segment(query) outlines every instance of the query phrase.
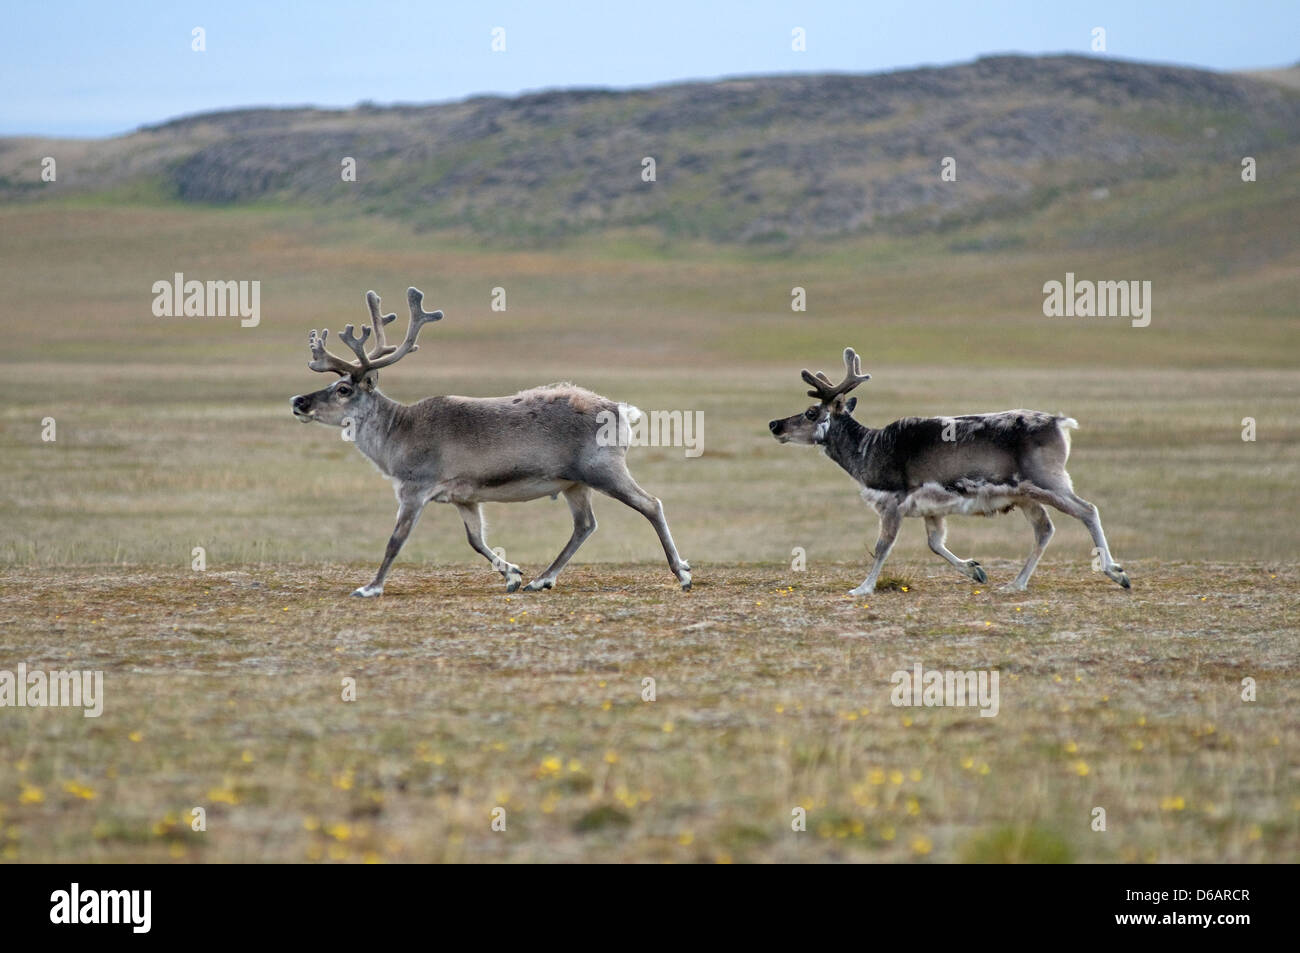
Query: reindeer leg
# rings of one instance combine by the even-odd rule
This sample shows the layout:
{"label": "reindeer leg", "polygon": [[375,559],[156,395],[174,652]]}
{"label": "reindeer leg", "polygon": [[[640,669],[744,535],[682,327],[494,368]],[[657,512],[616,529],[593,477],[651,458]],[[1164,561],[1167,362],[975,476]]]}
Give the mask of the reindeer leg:
{"label": "reindeer leg", "polygon": [[546,570],[524,587],[524,591],[535,591],[552,588],[559,573],[589,536],[595,531],[597,524],[590,503],[590,488],[581,484],[576,484],[563,492],[572,514],[574,523],[573,533],[565,547]]}
{"label": "reindeer leg", "polygon": [[885,560],[892,548],[901,525],[902,519],[896,503],[883,506],[880,512],[880,531],[874,552],[874,562],[868,576],[861,585],[850,591],[851,595],[867,595],[874,591]]}
{"label": "reindeer leg", "polygon": [[690,566],[678,553],[665,518],[662,503],[638,485],[627,470],[623,461],[619,459],[616,468],[611,467],[590,475],[592,479],[586,481],[591,487],[625,504],[641,513],[654,527],[663,547],[670,569],[678,579],[683,591],[689,591],[692,586]]}
{"label": "reindeer leg", "polygon": [[943,558],[966,575],[980,583],[988,583],[987,575],[976,560],[962,560],[945,547],[946,531],[946,519],[941,516],[926,516],[925,520],[928,544],[933,552]]}
{"label": "reindeer leg", "polygon": [[1052,506],[1084,523],[1093,539],[1096,553],[1102,558],[1101,572],[1125,589],[1131,589],[1131,584],[1122,566],[1113,560],[1100,521],[1096,506],[1078,496],[1067,485],[1059,487],[1035,488],[1030,492],[1034,499]]}
{"label": "reindeer leg", "polygon": [[484,536],[484,528],[481,504],[456,504],[465,526],[468,541],[471,546],[491,563],[494,569],[502,574],[506,581],[508,593],[512,593],[518,589],[523,577],[519,567],[505,560],[487,546]]}
{"label": "reindeer leg", "polygon": [[1054,527],[1046,510],[1041,504],[1034,502],[1021,502],[1019,507],[1035,531],[1035,544],[1024,566],[1014,581],[1006,588],[1022,591],[1026,589],[1029,580],[1054,533]]}
{"label": "reindeer leg", "polygon": [[381,596],[383,592],[384,581],[394,560],[420,516],[426,501],[423,495],[404,495],[399,492],[399,508],[396,525],[388,543],[383,560],[373,581],[353,592],[352,596],[365,598]]}

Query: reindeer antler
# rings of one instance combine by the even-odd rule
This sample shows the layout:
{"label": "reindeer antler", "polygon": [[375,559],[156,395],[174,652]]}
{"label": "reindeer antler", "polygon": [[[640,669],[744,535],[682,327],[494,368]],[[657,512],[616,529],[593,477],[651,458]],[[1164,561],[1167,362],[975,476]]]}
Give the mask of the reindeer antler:
{"label": "reindeer antler", "polygon": [[386,345],[384,326],[396,320],[396,313],[382,314],[380,309],[381,299],[377,293],[372,290],[367,292],[366,297],[367,304],[370,311],[375,340],[375,346],[367,357],[373,361],[396,350],[396,346]]}
{"label": "reindeer antler", "polygon": [[821,371],[815,375],[806,369],[801,371],[801,378],[814,389],[807,392],[811,396],[819,399],[824,403],[829,403],[837,397],[850,391],[871,378],[869,374],[862,374],[859,357],[852,348],[846,348],[843,356],[846,369],[846,377],[837,386]]}
{"label": "reindeer antler", "polygon": [[329,332],[327,328],[319,332],[312,330],[309,337],[309,344],[313,358],[308,365],[310,369],[320,372],[327,372],[331,371],[342,376],[350,376],[354,369],[352,365],[330,353],[325,347]]}
{"label": "reindeer antler", "polygon": [[[352,324],[347,325],[340,338],[358,358],[356,363],[346,361],[330,353],[326,347],[329,330],[312,331],[309,340],[313,359],[309,364],[310,369],[321,372],[332,372],[359,380],[369,372],[394,364],[408,353],[418,349],[416,338],[424,324],[439,320],[443,317],[442,311],[426,312],[422,308],[423,293],[411,286],[408,291],[411,319],[406,337],[400,346],[387,345],[383,327],[396,319],[396,313],[382,315],[380,308],[381,298],[373,291],[367,292],[366,299],[371,316],[371,327],[362,327],[359,339]],[[365,350],[365,344],[374,330],[375,344],[369,354]]]}
{"label": "reindeer antler", "polygon": [[368,361],[368,369],[377,369],[389,366],[395,363],[408,353],[419,349],[415,342],[420,330],[426,324],[443,319],[443,311],[424,312],[422,305],[423,292],[414,287],[409,287],[407,293],[411,319],[405,339],[391,354],[378,360],[372,359]]}

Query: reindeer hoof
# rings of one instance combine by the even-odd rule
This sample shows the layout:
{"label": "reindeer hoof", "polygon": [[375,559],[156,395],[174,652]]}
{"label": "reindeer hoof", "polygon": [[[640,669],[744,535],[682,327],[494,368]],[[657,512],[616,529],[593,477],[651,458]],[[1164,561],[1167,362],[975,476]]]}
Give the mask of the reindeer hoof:
{"label": "reindeer hoof", "polygon": [[1119,564],[1114,564],[1104,573],[1110,578],[1124,589],[1131,589],[1131,584],[1127,575]]}
{"label": "reindeer hoof", "polygon": [[546,590],[551,590],[554,586],[554,580],[548,579],[535,579],[524,587],[524,591],[531,592]]}
{"label": "reindeer hoof", "polygon": [[988,582],[988,578],[986,573],[980,566],[978,562],[971,560],[966,564],[971,571],[971,575],[974,580],[979,583],[984,584]]}
{"label": "reindeer hoof", "polygon": [[370,598],[381,596],[383,592],[383,587],[374,587],[370,584],[357,589],[351,594],[353,597]]}
{"label": "reindeer hoof", "polygon": [[683,571],[678,576],[682,591],[690,591],[693,586],[691,572]]}
{"label": "reindeer hoof", "polygon": [[522,575],[518,573],[511,573],[506,576],[506,589],[507,593],[514,593],[519,589],[522,582]]}

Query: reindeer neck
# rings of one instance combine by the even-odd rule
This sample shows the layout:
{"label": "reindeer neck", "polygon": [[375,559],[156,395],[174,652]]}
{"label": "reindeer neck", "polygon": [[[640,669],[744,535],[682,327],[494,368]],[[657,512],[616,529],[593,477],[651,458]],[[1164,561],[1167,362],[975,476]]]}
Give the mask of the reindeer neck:
{"label": "reindeer neck", "polygon": [[821,444],[826,455],[852,476],[857,479],[862,470],[867,442],[871,431],[847,414],[839,414],[831,416],[826,434]]}
{"label": "reindeer neck", "polygon": [[372,410],[357,426],[355,436],[356,448],[386,473],[391,473],[389,456],[403,441],[393,439],[407,427],[410,407],[392,399],[375,390],[372,396]]}

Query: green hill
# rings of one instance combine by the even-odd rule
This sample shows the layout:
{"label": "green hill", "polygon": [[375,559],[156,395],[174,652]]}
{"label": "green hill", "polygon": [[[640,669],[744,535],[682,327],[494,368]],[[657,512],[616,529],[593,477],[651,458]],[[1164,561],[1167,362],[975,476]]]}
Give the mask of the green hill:
{"label": "green hill", "polygon": [[[492,240],[532,241],[612,229],[646,228],[664,235],[740,243],[797,240],[861,233],[911,233],[988,220],[1008,222],[1073,194],[1096,194],[1134,180],[1162,182],[1208,166],[1236,167],[1245,154],[1294,170],[1294,148],[1300,141],[1300,91],[1264,79],[1094,58],[998,56],[956,66],[867,75],[793,75],[681,84],[633,91],[577,90],[419,106],[240,110],[182,118],[103,142],[0,139],[0,201],[37,201],[54,191],[38,179],[41,156],[59,159],[59,191],[212,204],[290,203],[332,206],[399,219],[421,229],[455,229]],[[356,159],[357,181],[344,182],[340,172],[344,157]],[[943,157],[956,160],[956,182],[940,181]],[[642,180],[643,158],[655,158],[656,181]]]}

